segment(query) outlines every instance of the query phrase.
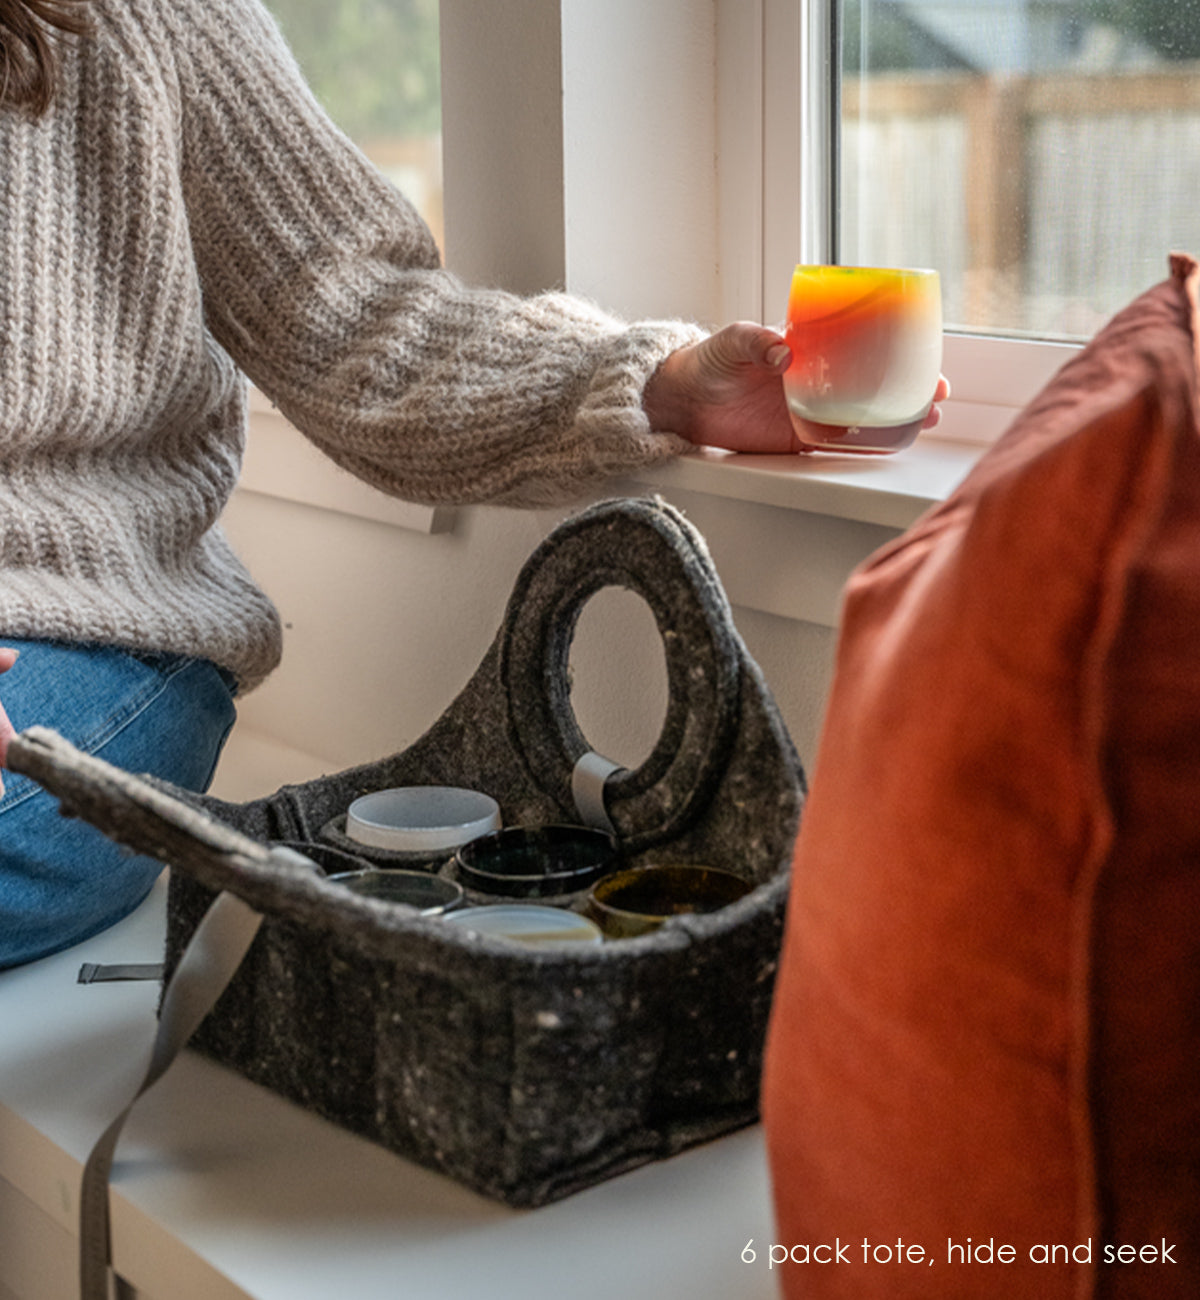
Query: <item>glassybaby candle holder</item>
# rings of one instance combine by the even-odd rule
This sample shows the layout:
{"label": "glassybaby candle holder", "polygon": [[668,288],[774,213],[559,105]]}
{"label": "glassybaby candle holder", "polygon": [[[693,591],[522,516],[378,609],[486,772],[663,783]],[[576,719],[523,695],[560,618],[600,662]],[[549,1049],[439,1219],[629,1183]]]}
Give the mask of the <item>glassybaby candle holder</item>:
{"label": "glassybaby candle holder", "polygon": [[794,357],[783,379],[788,409],[802,450],[885,455],[911,445],[930,411],[942,366],[942,313],[939,275],[935,270],[824,265],[796,265],[791,284],[785,335]]}

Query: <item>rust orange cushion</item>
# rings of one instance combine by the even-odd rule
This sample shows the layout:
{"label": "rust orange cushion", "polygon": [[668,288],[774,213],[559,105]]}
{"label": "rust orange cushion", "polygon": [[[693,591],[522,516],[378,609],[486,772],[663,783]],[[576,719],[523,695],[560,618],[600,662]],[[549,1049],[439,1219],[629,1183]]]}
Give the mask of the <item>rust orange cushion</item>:
{"label": "rust orange cushion", "polygon": [[805,1263],[802,1248],[777,1268],[787,1297],[1037,1297],[1200,1297],[1200,435],[1197,428],[1197,264],[1177,255],[1170,278],[1130,305],[1057,375],[950,498],[858,570],[846,592],[835,676],[797,850],[785,946],[768,1042],[763,1105],[781,1248],[851,1242],[840,1263]]}

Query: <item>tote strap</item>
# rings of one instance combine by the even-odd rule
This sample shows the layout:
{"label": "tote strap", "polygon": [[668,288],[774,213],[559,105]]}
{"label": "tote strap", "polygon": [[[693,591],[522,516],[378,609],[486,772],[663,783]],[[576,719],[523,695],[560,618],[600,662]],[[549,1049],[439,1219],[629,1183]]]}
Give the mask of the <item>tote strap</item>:
{"label": "tote strap", "polygon": [[[110,1174],[116,1145],[134,1104],[165,1072],[238,971],[263,918],[253,903],[268,907],[282,877],[309,883],[321,874],[316,866],[294,850],[260,844],[179,798],[181,792],[127,772],[77,749],[51,730],[34,726],[11,739],[8,766],[33,778],[59,799],[62,813],[86,818],[128,848],[168,863],[204,864],[217,893],[191,937],[165,988],[145,1076],[129,1102],[97,1140],[84,1166],[80,1196],[80,1283],[82,1300],[108,1300],[120,1289],[111,1267]],[[246,897],[228,891],[226,885],[237,887]]]}
{"label": "tote strap", "polygon": [[112,1273],[112,1255],[109,1182],[116,1145],[134,1104],[167,1070],[236,973],[261,923],[261,916],[230,892],[222,893],[214,900],[191,938],[165,990],[148,1066],[133,1097],[97,1140],[85,1164],[81,1181],[79,1216],[80,1300],[115,1300],[118,1285]]}

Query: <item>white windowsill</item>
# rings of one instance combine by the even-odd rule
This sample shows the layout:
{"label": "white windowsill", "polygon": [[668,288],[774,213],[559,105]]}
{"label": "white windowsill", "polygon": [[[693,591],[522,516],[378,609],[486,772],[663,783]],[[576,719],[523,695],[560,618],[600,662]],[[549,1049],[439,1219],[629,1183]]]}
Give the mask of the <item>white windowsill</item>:
{"label": "white windowsill", "polygon": [[[921,436],[913,446],[893,456],[779,455],[738,455],[707,449],[631,474],[625,482],[668,494],[675,490],[900,529],[908,528],[927,508],[947,497],[991,443],[1003,433],[1025,403],[1048,382],[1060,366],[1078,351],[1078,345],[947,335],[945,365],[954,389],[935,433]],[[454,508],[421,506],[388,497],[339,469],[296,431],[260,391],[250,389],[251,423],[240,486],[243,490],[426,533],[448,532],[453,528]]]}
{"label": "white windowsill", "polygon": [[924,436],[906,450],[893,456],[781,455],[737,455],[704,449],[638,473],[635,479],[666,493],[676,488],[724,498],[904,529],[929,508],[949,495],[985,449],[979,445]]}
{"label": "white windowsill", "polygon": [[[715,497],[902,529],[951,492],[985,449],[977,443],[925,435],[907,450],[892,456],[782,455],[738,455],[706,448],[629,476],[635,484],[667,494],[676,489]],[[259,393],[251,397],[251,425],[239,487],[243,491],[307,505],[430,534],[449,531],[453,525],[454,508],[419,506],[386,496],[344,472],[308,442]]]}
{"label": "white windowsill", "polygon": [[953,394],[942,406],[942,419],[934,433],[922,435],[910,448],[891,456],[838,456],[819,453],[807,456],[754,456],[702,451],[640,473],[635,478],[661,490],[684,489],[714,496],[902,529],[909,527],[927,508],[947,498],[989,446],[1008,428],[1022,408],[1080,348],[1073,344],[947,334],[944,368],[952,380]]}
{"label": "white windowsill", "polygon": [[[737,1254],[751,1234],[765,1238],[771,1222],[770,1190],[761,1127],[748,1128],[609,1180],[541,1211],[513,1211],[330,1123],[191,1051],[186,1050],[137,1106],[121,1139],[110,1196],[116,1292],[149,1300],[319,1300],[343,1294],[363,1300],[394,1300],[398,1296],[516,1300],[561,1294],[566,1275],[580,1297],[686,1295],[697,1300],[773,1300],[775,1283],[765,1268],[748,1269]],[[158,960],[164,945],[166,874],[134,914],[77,947],[0,974],[0,1296],[38,1300],[76,1295],[80,1171],[93,1142],[131,1095],[142,1073],[155,1023],[156,982],[76,983],[80,964]],[[733,1244],[729,1224],[743,1234]]]}

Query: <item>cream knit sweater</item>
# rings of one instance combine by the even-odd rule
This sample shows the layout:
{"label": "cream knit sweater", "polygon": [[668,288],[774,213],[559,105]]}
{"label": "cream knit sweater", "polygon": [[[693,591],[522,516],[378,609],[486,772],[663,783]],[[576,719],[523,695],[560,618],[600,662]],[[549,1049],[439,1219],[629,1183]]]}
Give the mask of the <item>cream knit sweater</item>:
{"label": "cream knit sweater", "polygon": [[66,49],[60,94],[45,119],[0,108],[0,635],[95,641],[208,656],[252,688],[276,665],[280,651],[279,618],[223,539],[217,520],[237,480],[246,419],[245,374],[330,458],[385,491],[417,501],[533,504],[565,499],[604,475],[676,454],[686,443],[651,431],[641,409],[641,387],[662,358],[700,332],[676,323],[625,326],[576,299],[554,294],[529,300],[466,288],[439,267],[436,247],[420,219],[316,107],[270,17],[252,0],[92,0],[95,32]]}

